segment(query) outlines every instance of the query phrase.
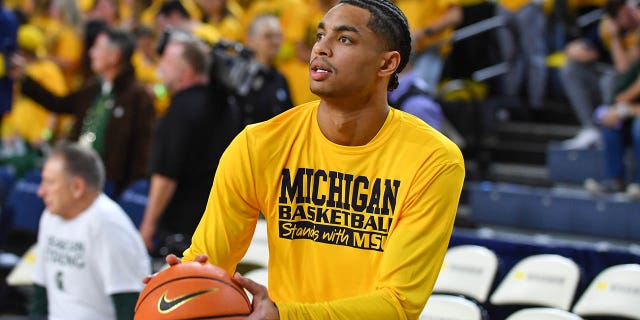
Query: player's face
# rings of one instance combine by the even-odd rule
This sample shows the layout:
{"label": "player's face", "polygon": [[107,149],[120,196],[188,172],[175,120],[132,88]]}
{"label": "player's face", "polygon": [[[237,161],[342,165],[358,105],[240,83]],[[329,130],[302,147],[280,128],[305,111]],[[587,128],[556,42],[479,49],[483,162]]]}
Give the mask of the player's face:
{"label": "player's face", "polygon": [[367,25],[371,16],[367,10],[350,5],[342,4],[330,10],[319,25],[315,43],[312,50],[310,65],[310,87],[312,92],[324,98],[351,96],[359,94],[366,95],[374,89],[374,85],[377,80],[379,68],[384,61],[383,55],[385,51],[379,38]]}
{"label": "player's face", "polygon": [[51,213],[65,217],[68,212],[68,208],[71,207],[76,199],[73,198],[72,176],[68,175],[65,169],[65,163],[63,158],[54,156],[46,161],[42,171],[42,180],[37,192],[39,196],[43,199],[45,206]]}

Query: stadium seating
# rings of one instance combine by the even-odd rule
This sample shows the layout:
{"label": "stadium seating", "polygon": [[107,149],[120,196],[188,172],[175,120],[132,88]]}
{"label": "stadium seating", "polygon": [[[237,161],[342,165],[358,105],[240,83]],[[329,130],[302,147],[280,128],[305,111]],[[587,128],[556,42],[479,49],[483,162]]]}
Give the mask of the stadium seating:
{"label": "stadium seating", "polygon": [[15,169],[11,166],[7,165],[2,165],[4,166],[0,166],[0,203],[4,203],[9,192],[13,186],[15,182],[16,178],[16,173]]}
{"label": "stadium seating", "polygon": [[20,259],[19,261],[12,270],[7,277],[6,281],[8,285],[13,286],[28,286],[33,284],[32,276],[34,269],[35,265],[36,253],[37,244],[33,244]]}
{"label": "stadium seating", "polygon": [[28,172],[25,176],[18,180],[10,190],[5,203],[5,214],[12,216],[12,228],[37,233],[40,217],[44,209],[44,203],[37,193],[41,180],[41,172],[39,169]]}
{"label": "stadium seating", "polygon": [[474,245],[462,245],[449,248],[444,259],[444,262],[437,279],[434,289],[434,293],[440,293],[459,294],[473,299],[483,304],[486,301],[493,284],[498,267],[498,259],[495,253],[485,247]]}
{"label": "stadium seating", "polygon": [[640,319],[640,264],[624,264],[610,267],[602,271],[590,284],[586,290],[579,298],[572,310],[575,313],[582,316],[608,316],[625,317],[631,319]]}
{"label": "stadium seating", "polygon": [[421,320],[438,320],[442,319],[453,320],[481,320],[486,319],[486,313],[481,306],[474,302],[461,296],[444,295],[438,294],[432,294],[419,318]]}
{"label": "stadium seating", "polygon": [[585,190],[578,190],[570,188],[552,188],[536,187],[506,183],[478,182],[471,182],[466,184],[466,189],[469,195],[469,203],[474,221],[479,224],[504,226],[520,228],[534,231],[553,232],[635,241],[640,240],[640,219],[636,218],[640,209],[640,202],[610,197],[594,197]]}
{"label": "stadium seating", "polygon": [[542,254],[530,256],[520,261],[513,267],[491,295],[490,299],[491,305],[525,305],[551,307],[568,310],[573,302],[580,276],[580,270],[577,264],[570,259],[554,254]]}
{"label": "stadium seating", "polygon": [[130,186],[126,188],[118,198],[117,202],[123,209],[131,219],[135,226],[139,227],[142,220],[148,199],[149,185],[149,180],[144,179],[133,182]]}
{"label": "stadium seating", "polygon": [[40,218],[44,210],[44,201],[36,194],[41,181],[41,172],[38,168],[26,173],[22,178],[18,179],[10,189],[5,202],[2,205],[2,216],[3,224],[7,224],[6,228],[5,250],[16,254],[20,256],[37,240],[37,234]]}
{"label": "stadium seating", "polygon": [[526,308],[518,311],[506,318],[506,320],[583,320],[580,316],[567,311],[551,308]]}

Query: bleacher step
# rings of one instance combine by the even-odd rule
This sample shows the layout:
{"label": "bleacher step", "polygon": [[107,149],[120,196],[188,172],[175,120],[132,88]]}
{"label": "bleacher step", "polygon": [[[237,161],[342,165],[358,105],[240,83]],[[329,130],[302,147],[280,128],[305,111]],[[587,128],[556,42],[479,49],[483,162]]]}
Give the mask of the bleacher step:
{"label": "bleacher step", "polygon": [[640,240],[640,202],[629,201],[619,196],[606,196],[596,197],[581,189],[536,187],[505,183],[477,182],[470,182],[465,186],[472,217],[476,222],[528,229],[534,231],[553,231],[600,237],[608,237],[616,239],[636,241]]}

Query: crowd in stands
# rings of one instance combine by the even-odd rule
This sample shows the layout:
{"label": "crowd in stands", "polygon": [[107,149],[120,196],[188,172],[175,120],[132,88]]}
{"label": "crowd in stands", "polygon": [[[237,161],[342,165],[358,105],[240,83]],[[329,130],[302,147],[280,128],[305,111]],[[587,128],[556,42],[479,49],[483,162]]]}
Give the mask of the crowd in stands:
{"label": "crowd in stands", "polygon": [[[108,189],[116,195],[135,180],[161,174],[178,182],[178,173],[160,165],[173,148],[163,149],[166,144],[184,141],[175,138],[178,131],[167,124],[180,127],[185,124],[176,120],[179,91],[171,86],[180,81],[181,64],[162,67],[163,56],[158,44],[162,38],[182,33],[204,43],[211,52],[222,42],[228,45],[219,52],[230,53],[233,43],[243,45],[242,52],[251,52],[240,75],[251,81],[234,80],[234,74],[217,75],[218,79],[209,79],[209,88],[219,86],[228,91],[209,103],[234,107],[223,117],[230,127],[223,144],[245,125],[265,120],[291,107],[318,99],[309,90],[308,62],[318,23],[325,12],[338,2],[333,0],[34,0],[21,1],[3,0],[0,33],[0,109],[2,113],[0,162],[32,168],[55,140],[69,139],[90,145],[103,157],[107,171]],[[638,31],[640,19],[636,2],[631,0],[494,0],[495,16],[504,18],[504,22],[495,32],[501,58],[509,66],[498,85],[498,91],[527,112],[534,115],[543,109],[547,95],[550,59],[559,57],[561,89],[582,128],[576,137],[563,143],[568,150],[602,145],[606,154],[607,180],[588,184],[588,189],[594,192],[626,191],[640,196],[639,177],[625,182],[622,161],[626,142],[633,141],[636,159],[640,157],[639,105],[635,106],[640,86],[635,82],[638,66]],[[464,20],[464,9],[487,1],[480,0],[396,0],[407,17],[412,31],[413,51],[411,66],[401,77],[400,89],[390,94],[390,101],[447,134],[448,122],[438,102],[445,63],[465,65],[466,61],[452,61],[453,34]],[[594,22],[581,25],[576,17],[593,9],[602,9],[605,15]],[[213,66],[205,65],[205,77],[214,78]],[[179,166],[189,167],[192,160],[174,159]],[[182,136],[189,142],[200,131]],[[158,210],[163,212],[168,200],[164,200]]]}
{"label": "crowd in stands", "polygon": [[[153,253],[174,234],[187,234],[184,241],[167,253],[181,254],[202,216],[219,158],[234,136],[245,126],[269,119],[288,109],[318,99],[309,89],[309,56],[317,35],[318,22],[338,0],[0,0],[0,165],[14,165],[19,174],[40,166],[55,142],[70,139],[95,150],[104,163],[106,178],[105,193],[115,198],[136,180],[149,180],[149,197],[139,230],[148,251]],[[451,138],[456,133],[440,104],[446,64],[463,65],[468,61],[455,61],[452,54],[455,30],[463,24],[465,8],[491,1],[495,16],[505,19],[495,31],[500,58],[508,67],[493,89],[534,120],[545,107],[549,86],[551,63],[559,68],[559,88],[581,128],[577,135],[561,144],[568,150],[602,148],[605,155],[605,180],[585,182],[586,190],[598,194],[622,192],[640,201],[640,12],[634,0],[395,0],[410,22],[413,44],[412,59],[399,78],[399,88],[389,93],[390,104],[418,117]],[[635,176],[625,172],[625,152],[628,144],[633,144]],[[578,23],[578,15],[600,9],[604,15],[590,23]]]}

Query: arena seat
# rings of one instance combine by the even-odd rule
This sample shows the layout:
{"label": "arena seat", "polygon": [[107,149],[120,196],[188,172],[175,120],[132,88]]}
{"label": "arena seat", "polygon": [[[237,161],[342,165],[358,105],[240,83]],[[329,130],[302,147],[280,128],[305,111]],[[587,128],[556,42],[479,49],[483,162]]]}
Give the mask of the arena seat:
{"label": "arena seat", "polygon": [[33,284],[32,276],[35,266],[36,252],[37,244],[32,244],[31,246],[21,258],[8,275],[6,279],[7,284],[11,286],[28,286]]}
{"label": "arena seat", "polygon": [[526,309],[522,309],[518,311],[506,318],[506,320],[583,320],[580,316],[570,312],[553,308],[528,308]]}
{"label": "arena seat", "polygon": [[485,247],[476,245],[460,245],[448,249],[441,269],[436,282],[433,292],[438,293],[459,294],[473,299],[483,304],[487,299],[493,284],[498,267],[498,259],[496,254],[492,251]]}
{"label": "arena seat", "polygon": [[461,296],[446,295],[440,294],[432,294],[427,303],[419,318],[421,320],[437,320],[441,319],[454,320],[481,320],[486,319],[486,313],[482,307],[473,301]]}
{"label": "arena seat", "polygon": [[570,259],[556,254],[541,254],[527,257],[515,264],[490,297],[491,305],[527,305],[558,308],[564,310],[569,310],[573,301],[580,278],[580,269],[576,263]]}
{"label": "arena seat", "polygon": [[623,317],[633,319],[640,319],[640,264],[622,264],[607,268],[597,275],[585,291],[579,298],[572,310],[575,313],[581,316],[602,316]]}
{"label": "arena seat", "polygon": [[36,194],[41,181],[41,171],[37,169],[27,173],[15,183],[10,190],[5,203],[5,212],[12,217],[12,228],[37,233],[40,217],[44,210],[44,201]]}
{"label": "arena seat", "polygon": [[118,198],[117,202],[127,214],[137,228],[140,226],[146,207],[148,200],[149,186],[149,181],[145,179],[140,179],[130,184],[122,193]]}

